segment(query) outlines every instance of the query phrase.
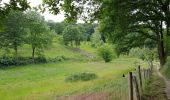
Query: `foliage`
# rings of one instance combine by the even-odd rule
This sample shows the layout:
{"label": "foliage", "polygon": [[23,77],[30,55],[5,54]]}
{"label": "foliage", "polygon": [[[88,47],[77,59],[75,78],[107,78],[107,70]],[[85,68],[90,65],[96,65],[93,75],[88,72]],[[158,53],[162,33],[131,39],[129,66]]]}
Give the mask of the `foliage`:
{"label": "foliage", "polygon": [[26,1],[28,0],[9,0],[9,2],[7,3],[3,3],[2,0],[0,0],[0,31],[3,31],[3,27],[4,29],[3,25],[3,21],[2,20],[7,16],[8,16],[9,13],[11,13],[11,10],[16,11],[21,11],[22,12],[30,8],[31,8],[28,2]]}
{"label": "foliage", "polygon": [[17,57],[4,56],[0,58],[0,65],[1,67],[16,66],[26,65],[36,63],[46,63],[47,61],[45,57],[36,57],[33,63],[32,58],[28,57],[19,57],[15,58]]}
{"label": "foliage", "polygon": [[113,49],[110,47],[112,46],[106,45],[99,47],[98,51],[98,55],[103,58],[105,62],[109,62],[113,60],[112,59],[114,58],[113,52]]}
{"label": "foliage", "polygon": [[102,45],[103,43],[102,38],[101,40],[101,35],[97,29],[96,29],[94,33],[92,34],[91,39],[90,38],[92,45],[91,43],[92,47],[94,47],[96,48]]}
{"label": "foliage", "polygon": [[82,31],[83,30],[85,40],[90,41],[91,36],[95,31],[95,27],[98,25],[94,24],[84,23],[82,24],[78,24],[79,28],[80,26]]}
{"label": "foliage", "polygon": [[156,61],[157,57],[157,53],[155,49],[143,48],[132,48],[129,53],[130,58],[131,57],[135,57],[140,59],[145,60],[149,62],[149,61],[153,61],[155,59]]}
{"label": "foliage", "polygon": [[[165,62],[166,58],[166,53],[164,45],[165,45],[164,36],[164,34],[166,38],[168,33],[169,35],[169,28],[168,30],[169,25],[169,21],[167,19],[169,15],[168,16],[169,9],[165,9],[163,8],[168,8],[169,2],[168,0],[163,1],[159,0],[136,1],[124,0],[120,2],[119,0],[113,0],[115,1],[107,0],[102,0],[102,5],[98,13],[100,20],[101,30],[106,33],[108,38],[115,43],[118,44],[117,47],[119,52],[128,52],[131,48],[138,47],[142,47],[144,46],[146,41],[149,39],[151,40],[149,44],[153,46],[157,46],[154,44],[157,44],[159,48],[158,47],[159,56],[161,64],[162,66]],[[165,25],[167,28],[167,33],[163,33],[163,24],[161,23],[168,23]],[[110,11],[110,7],[114,7],[111,9]],[[105,16],[110,16],[106,18]],[[161,6],[163,7],[159,7],[160,6]]]}
{"label": "foliage", "polygon": [[[169,16],[170,9],[169,8],[169,0],[148,0],[144,1],[140,0],[141,1],[121,0],[123,1],[117,0],[65,0],[61,3],[62,0],[55,1],[51,0],[44,0],[44,5],[47,5],[52,12],[56,14],[57,14],[62,10],[64,10],[67,21],[71,21],[75,22],[77,19],[82,18],[88,20],[86,21],[93,20],[99,20],[101,27],[101,31],[106,34],[106,35],[112,42],[117,44],[117,50],[120,53],[124,52],[127,53],[131,48],[144,46],[145,41],[149,38],[153,41],[155,41],[151,43],[156,43],[158,46],[159,57],[161,65],[164,65],[167,57],[167,50],[169,49],[163,49],[167,47],[165,47],[165,39],[169,34],[169,29],[170,25]],[[163,31],[163,24],[166,28],[166,32],[164,34]]]}
{"label": "foliage", "polygon": [[4,32],[2,32],[0,33],[0,37],[1,41],[4,41],[0,43],[1,44],[0,47],[3,48],[13,48],[15,50],[15,54],[17,55],[17,51],[18,47],[22,45],[24,43],[26,34],[25,28],[24,24],[25,26],[25,17],[23,13],[18,11],[11,11],[7,17],[5,18],[4,23]]}
{"label": "foliage", "polygon": [[35,57],[34,60],[34,62],[31,57],[23,57],[19,56],[16,58],[17,57],[7,56],[3,56],[1,57],[0,58],[0,67],[4,67],[15,66],[27,65],[31,64],[46,63],[54,63],[64,61],[68,59],[64,56],[58,56],[54,58],[46,58],[43,56]]}
{"label": "foliage", "polygon": [[97,75],[95,73],[87,72],[82,72],[84,73],[79,73],[73,74],[67,77],[66,80],[67,81],[75,82],[76,81],[87,81],[92,80],[97,78]]}
{"label": "foliage", "polygon": [[63,38],[65,45],[71,44],[71,46],[73,46],[73,42],[76,46],[79,46],[81,41],[83,40],[83,34],[78,27],[73,25],[70,25],[66,27],[63,32]]}
{"label": "foliage", "polygon": [[46,22],[45,23],[45,19],[38,13],[34,11],[28,11],[27,13],[26,11],[27,21],[28,32],[27,39],[27,43],[31,45],[32,47],[32,57],[34,60],[34,56],[37,51],[39,55],[41,53],[42,53],[44,48],[51,44],[52,42],[52,35],[50,30]]}
{"label": "foliage", "polygon": [[52,21],[48,21],[48,25],[49,25],[51,30],[54,30],[56,34],[62,34],[64,29],[65,26],[66,28],[67,24],[63,22],[61,22],[59,23],[58,21],[57,23]]}

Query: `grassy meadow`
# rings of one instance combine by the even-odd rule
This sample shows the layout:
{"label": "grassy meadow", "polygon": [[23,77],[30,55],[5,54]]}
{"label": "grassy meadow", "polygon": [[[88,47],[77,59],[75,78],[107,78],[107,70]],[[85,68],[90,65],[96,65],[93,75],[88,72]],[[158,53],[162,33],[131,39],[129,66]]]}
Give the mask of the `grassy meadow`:
{"label": "grassy meadow", "polygon": [[[68,96],[85,94],[94,93],[106,93],[108,94],[107,98],[111,100],[127,100],[128,96],[128,84],[127,77],[122,77],[123,74],[127,74],[131,70],[135,70],[135,61],[145,66],[147,64],[136,58],[121,57],[116,59],[109,63],[106,63],[100,59],[93,61],[89,56],[96,56],[96,49],[91,47],[88,43],[83,43],[78,50],[74,48],[62,46],[61,44],[55,43],[49,48],[45,50],[45,56],[48,57],[64,56],[68,58],[85,59],[83,60],[69,60],[61,62],[53,63],[40,64],[21,66],[14,66],[7,68],[0,68],[0,99],[3,100],[54,100],[59,99],[59,100],[63,97]],[[87,81],[67,82],[65,79],[70,75],[75,73],[79,73],[82,72],[91,72],[96,74],[97,78],[93,80]],[[19,49],[20,55],[25,56],[30,56],[31,54],[30,50],[31,50],[29,46],[25,45]]]}

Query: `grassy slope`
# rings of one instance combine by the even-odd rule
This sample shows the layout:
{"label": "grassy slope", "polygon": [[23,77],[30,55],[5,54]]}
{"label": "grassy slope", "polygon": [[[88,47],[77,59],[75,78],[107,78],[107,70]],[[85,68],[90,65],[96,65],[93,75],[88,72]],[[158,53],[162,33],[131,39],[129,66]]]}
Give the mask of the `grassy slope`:
{"label": "grassy slope", "polygon": [[[44,99],[46,100],[53,99],[59,96],[62,96],[74,94],[80,94],[85,92],[87,93],[95,91],[108,91],[112,94],[111,99],[118,100],[126,100],[128,97],[128,86],[127,88],[128,83],[126,78],[122,78],[122,74],[127,72],[131,69],[133,69],[133,68],[129,66],[133,66],[136,59],[130,58],[120,58],[106,64],[102,61],[93,62],[91,61],[82,61],[84,62],[76,61],[70,61],[57,63],[41,64],[35,65],[31,65],[16,67],[5,69],[0,69],[0,99],[5,100],[17,99],[34,100],[40,100]],[[74,49],[67,47],[61,45],[55,42],[54,43],[50,48],[49,48],[45,50],[45,55],[48,57],[54,57],[63,55],[68,58],[79,58],[83,59],[87,58],[87,57],[78,52],[74,51]],[[86,82],[75,82],[71,83],[65,82],[65,78],[69,75],[73,73],[80,72],[87,72],[85,71],[95,72],[98,76],[98,78],[94,80]],[[28,45],[24,45],[23,47],[19,49],[20,55],[25,56],[31,56],[31,49]],[[96,52],[96,50],[88,45],[84,43],[80,48],[87,52],[94,53]]]}
{"label": "grassy slope", "polygon": [[[54,40],[53,44],[44,50],[44,53],[47,58],[50,57],[50,58],[54,58],[58,56],[65,56],[67,58],[78,58],[85,59],[86,57],[80,53],[75,50],[74,48],[70,47],[64,46],[61,44],[59,44],[57,40]],[[23,45],[24,46],[18,48],[18,55],[20,56],[27,57],[31,57],[32,55],[32,50],[30,45],[26,45],[27,44]],[[96,51],[93,47],[92,49],[89,45],[83,43],[83,44],[80,48],[87,50],[89,52],[94,53]],[[4,54],[5,53],[4,51],[6,50],[0,50],[0,56]],[[10,53],[8,54],[13,55],[14,53],[14,52],[11,48],[10,51]]]}
{"label": "grassy slope", "polygon": [[[115,60],[114,62],[106,64],[103,62],[63,62],[55,64],[55,63],[48,64],[32,65],[18,67],[6,69],[1,69],[0,72],[0,98],[4,100],[15,98],[16,99],[31,99],[29,98],[40,99],[46,97],[47,99],[62,95],[69,94],[73,93],[77,91],[82,92],[87,90],[88,91],[95,90],[96,87],[99,87],[107,83],[108,84],[113,80],[119,78],[117,77],[121,78],[123,72],[127,72],[129,68],[129,66],[133,64],[134,59],[125,59],[124,61],[122,60]],[[87,82],[77,82],[69,83],[65,82],[65,77],[73,73],[80,72],[84,72],[86,71],[95,72],[98,76],[99,77],[95,80]]]}

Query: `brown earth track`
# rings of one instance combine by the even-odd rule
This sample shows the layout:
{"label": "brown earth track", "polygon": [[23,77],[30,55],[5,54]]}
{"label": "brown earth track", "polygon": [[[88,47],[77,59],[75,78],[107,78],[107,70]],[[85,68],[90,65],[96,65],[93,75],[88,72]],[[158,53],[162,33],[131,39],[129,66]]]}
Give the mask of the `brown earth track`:
{"label": "brown earth track", "polygon": [[85,94],[72,96],[68,96],[56,99],[59,100],[107,100],[107,99],[110,94],[105,92],[99,92],[101,93],[97,93]]}

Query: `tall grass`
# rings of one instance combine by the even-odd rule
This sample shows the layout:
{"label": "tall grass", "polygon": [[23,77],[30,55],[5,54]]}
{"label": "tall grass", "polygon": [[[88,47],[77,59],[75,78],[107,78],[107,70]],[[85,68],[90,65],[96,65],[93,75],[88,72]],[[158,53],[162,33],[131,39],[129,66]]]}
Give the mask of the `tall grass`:
{"label": "tall grass", "polygon": [[163,67],[163,69],[161,69],[161,71],[163,74],[164,76],[165,74],[166,78],[170,79],[170,58],[169,56],[166,63]]}

